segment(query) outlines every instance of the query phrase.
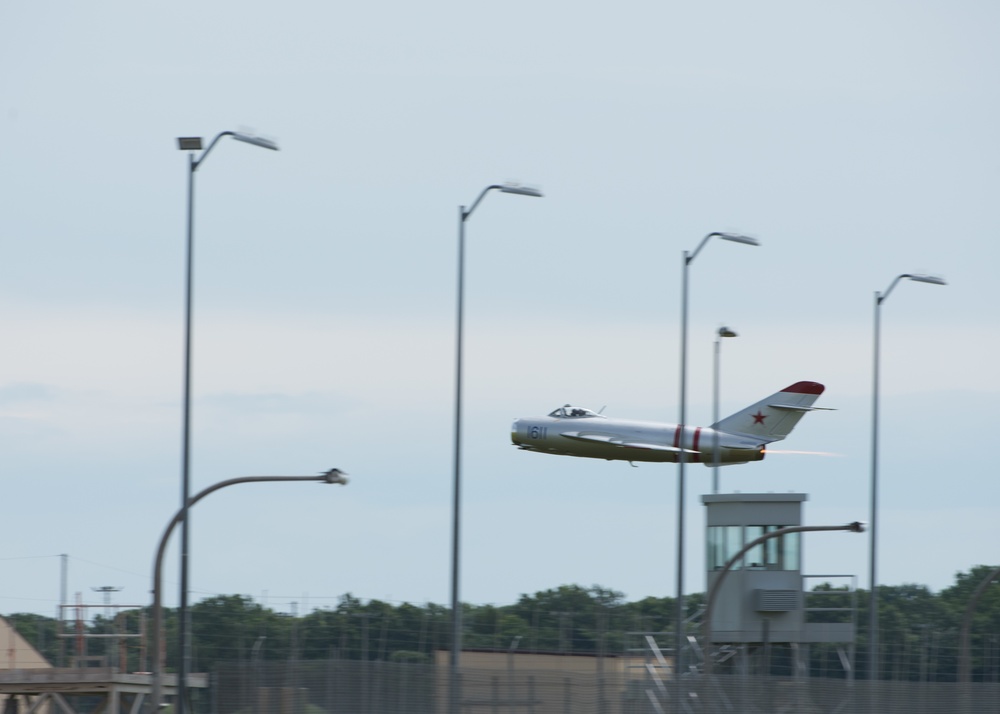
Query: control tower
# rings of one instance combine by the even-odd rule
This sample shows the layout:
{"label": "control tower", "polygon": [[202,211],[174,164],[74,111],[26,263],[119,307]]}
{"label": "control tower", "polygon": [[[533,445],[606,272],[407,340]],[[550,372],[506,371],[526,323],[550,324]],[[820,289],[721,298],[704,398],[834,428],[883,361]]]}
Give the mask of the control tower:
{"label": "control tower", "polygon": [[[809,643],[838,643],[849,647],[850,653],[840,646],[841,660],[850,672],[855,632],[856,607],[807,607],[806,581],[810,578],[850,580],[848,587],[853,602],[853,575],[802,575],[803,549],[802,533],[792,533],[765,541],[749,551],[727,574],[719,589],[711,615],[712,644],[731,646],[746,657],[773,644],[790,644],[797,655],[795,665],[797,671],[807,664]],[[737,493],[702,495],[706,508],[707,590],[711,589],[727,561],[753,540],[784,527],[803,525],[802,506],[808,495],[799,493]],[[812,622],[808,616],[822,611],[825,622]],[[843,590],[836,590],[842,600]]]}

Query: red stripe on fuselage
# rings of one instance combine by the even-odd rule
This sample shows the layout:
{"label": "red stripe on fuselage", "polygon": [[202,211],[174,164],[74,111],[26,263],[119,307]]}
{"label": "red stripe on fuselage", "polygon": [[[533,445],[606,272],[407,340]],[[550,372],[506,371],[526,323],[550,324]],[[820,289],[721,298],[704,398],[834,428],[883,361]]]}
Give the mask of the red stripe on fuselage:
{"label": "red stripe on fuselage", "polygon": [[[697,427],[695,430],[692,449],[697,452],[699,449],[699,444],[702,428],[703,427]],[[701,455],[699,451],[699,453],[693,456],[693,461],[696,463],[700,463],[701,459]]]}
{"label": "red stripe on fuselage", "polygon": [[674,448],[680,448],[680,442],[681,426],[677,425],[675,429],[675,433],[673,443]]}

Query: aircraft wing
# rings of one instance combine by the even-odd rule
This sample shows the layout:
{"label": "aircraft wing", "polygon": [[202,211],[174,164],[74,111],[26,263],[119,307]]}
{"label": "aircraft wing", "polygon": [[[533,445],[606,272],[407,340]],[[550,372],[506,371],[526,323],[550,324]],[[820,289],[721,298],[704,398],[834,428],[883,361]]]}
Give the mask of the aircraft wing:
{"label": "aircraft wing", "polygon": [[700,452],[689,450],[684,450],[676,447],[660,444],[655,444],[626,439],[618,436],[583,432],[563,432],[561,436],[574,440],[595,442],[620,447],[624,449],[639,449],[680,453],[697,454]]}

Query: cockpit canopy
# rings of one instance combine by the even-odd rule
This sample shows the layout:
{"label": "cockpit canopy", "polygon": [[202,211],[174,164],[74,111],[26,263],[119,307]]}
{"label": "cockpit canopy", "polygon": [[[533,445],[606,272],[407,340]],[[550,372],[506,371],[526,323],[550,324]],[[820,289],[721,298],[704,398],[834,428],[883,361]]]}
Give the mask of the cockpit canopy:
{"label": "cockpit canopy", "polygon": [[601,417],[601,415],[591,410],[567,404],[552,411],[548,416],[556,418],[576,418]]}

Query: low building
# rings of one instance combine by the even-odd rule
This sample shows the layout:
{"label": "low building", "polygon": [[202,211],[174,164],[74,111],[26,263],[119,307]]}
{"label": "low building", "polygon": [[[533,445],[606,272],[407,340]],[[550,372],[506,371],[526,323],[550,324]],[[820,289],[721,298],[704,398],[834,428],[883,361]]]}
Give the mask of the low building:
{"label": "low building", "polygon": [[[655,680],[665,681],[672,677],[672,657],[654,657],[652,652],[630,656],[601,656],[586,654],[512,652],[488,650],[462,650],[458,686],[459,710],[465,714],[508,712],[523,712],[533,714],[559,714],[584,708],[607,714],[618,714],[632,710],[628,703],[634,699],[646,702],[650,690],[655,688]],[[437,651],[435,655],[438,711],[442,714],[448,713],[451,693],[450,672],[450,651]]]}
{"label": "low building", "polygon": [[53,667],[10,623],[7,619],[0,616],[0,670],[31,669],[43,669]]}

